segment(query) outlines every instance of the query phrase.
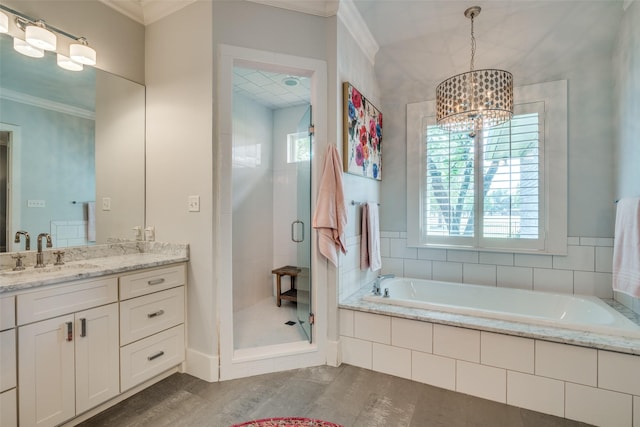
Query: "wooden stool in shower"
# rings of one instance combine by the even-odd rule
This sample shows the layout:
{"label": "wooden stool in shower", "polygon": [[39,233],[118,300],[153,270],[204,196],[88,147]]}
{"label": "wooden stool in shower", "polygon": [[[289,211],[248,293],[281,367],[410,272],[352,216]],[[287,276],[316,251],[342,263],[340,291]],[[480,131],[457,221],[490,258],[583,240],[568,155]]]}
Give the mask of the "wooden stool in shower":
{"label": "wooden stool in shower", "polygon": [[[294,302],[297,302],[297,291],[295,287],[295,282],[297,274],[302,270],[298,267],[292,266],[284,266],[279,268],[272,270],[272,273],[276,275],[276,286],[277,284],[276,298],[277,306],[280,307],[281,305],[281,300],[286,300]],[[281,291],[281,280],[282,276],[290,276],[291,289],[283,293]]]}

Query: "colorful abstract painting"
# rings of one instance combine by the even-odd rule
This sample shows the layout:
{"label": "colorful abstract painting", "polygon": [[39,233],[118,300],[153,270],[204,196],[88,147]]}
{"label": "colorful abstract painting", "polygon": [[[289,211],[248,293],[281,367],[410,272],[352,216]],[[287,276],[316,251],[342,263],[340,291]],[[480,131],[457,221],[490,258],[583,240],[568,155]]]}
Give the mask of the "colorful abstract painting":
{"label": "colorful abstract painting", "polygon": [[354,87],[346,81],[343,85],[344,118],[343,131],[344,135],[343,146],[343,160],[345,172],[378,180],[382,179],[381,171],[382,153],[382,113],[372,104]]}

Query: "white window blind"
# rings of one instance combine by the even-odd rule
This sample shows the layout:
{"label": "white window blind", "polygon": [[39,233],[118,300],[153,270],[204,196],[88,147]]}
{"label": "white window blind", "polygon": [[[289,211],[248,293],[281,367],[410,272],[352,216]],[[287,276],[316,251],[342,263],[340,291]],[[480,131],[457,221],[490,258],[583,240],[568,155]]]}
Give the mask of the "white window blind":
{"label": "white window blind", "polygon": [[[407,205],[408,243],[413,246],[440,246],[456,248],[525,252],[565,253],[566,246],[566,82],[554,82],[520,88],[520,102],[515,107],[513,119],[499,126],[481,131],[473,138],[466,133],[451,133],[441,130],[435,122],[433,101],[409,105],[407,111]],[[549,122],[549,111],[557,114]],[[410,126],[418,126],[415,132]]]}

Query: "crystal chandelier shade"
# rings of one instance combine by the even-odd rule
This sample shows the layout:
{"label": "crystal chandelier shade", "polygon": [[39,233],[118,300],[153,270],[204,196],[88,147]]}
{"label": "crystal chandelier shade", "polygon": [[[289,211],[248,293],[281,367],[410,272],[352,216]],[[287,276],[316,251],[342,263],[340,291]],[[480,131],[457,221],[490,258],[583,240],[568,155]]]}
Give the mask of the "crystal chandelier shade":
{"label": "crystal chandelier shade", "polygon": [[513,75],[507,71],[496,69],[488,69],[474,70],[475,46],[475,40],[473,26],[474,19],[480,12],[480,7],[475,6],[465,10],[465,16],[471,20],[471,62],[470,71],[453,76],[440,83],[436,89],[436,120],[439,126],[448,131],[470,132],[473,136],[476,131],[498,125],[511,119],[513,114]]}

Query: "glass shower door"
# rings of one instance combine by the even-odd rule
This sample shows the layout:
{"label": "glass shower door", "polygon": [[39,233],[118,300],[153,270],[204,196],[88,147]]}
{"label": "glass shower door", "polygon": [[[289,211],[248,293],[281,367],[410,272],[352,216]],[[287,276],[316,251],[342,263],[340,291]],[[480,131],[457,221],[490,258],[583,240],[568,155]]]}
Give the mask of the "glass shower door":
{"label": "glass shower door", "polygon": [[292,238],[296,244],[297,266],[300,270],[296,278],[297,298],[297,313],[298,321],[309,341],[312,342],[312,326],[313,320],[311,300],[311,186],[312,122],[312,110],[310,105],[298,124],[297,134],[303,136],[297,140],[300,155],[296,164],[297,186],[296,202],[297,206],[297,219],[292,226]]}

